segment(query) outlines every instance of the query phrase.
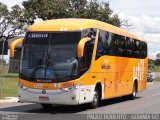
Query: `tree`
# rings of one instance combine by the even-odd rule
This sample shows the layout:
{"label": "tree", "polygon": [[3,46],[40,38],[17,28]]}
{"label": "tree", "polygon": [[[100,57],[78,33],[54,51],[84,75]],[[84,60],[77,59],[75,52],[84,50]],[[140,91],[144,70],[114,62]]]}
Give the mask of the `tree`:
{"label": "tree", "polygon": [[121,21],[118,16],[117,14],[113,14],[113,11],[111,10],[108,2],[102,3],[100,3],[96,0],[89,0],[91,1],[85,0],[27,0],[29,1],[24,1],[23,4],[25,11],[25,15],[29,21],[30,18],[33,22],[36,17],[41,18],[44,20],[49,19],[68,18],[86,18],[95,19],[112,24],[119,27],[121,26]]}
{"label": "tree", "polygon": [[25,1],[24,0],[23,5],[25,9],[25,14],[28,18],[29,19],[35,19],[37,15],[38,18],[42,18],[44,20],[49,19],[60,18],[71,17],[69,16],[68,15],[68,11],[70,7],[69,0],[27,0],[29,1]]}
{"label": "tree", "polygon": [[88,4],[87,8],[88,6],[88,8],[86,12],[87,14],[86,18],[96,19],[101,21],[106,22],[119,27],[121,26],[121,22],[117,14],[113,14],[113,11],[110,9],[108,1],[107,3],[104,3],[100,4],[96,1],[98,0],[91,0]]}
{"label": "tree", "polygon": [[24,27],[25,27],[24,23],[23,23],[19,21],[22,13],[23,13],[22,9],[17,5],[13,6],[11,9],[11,11],[9,11],[6,5],[0,2],[0,12],[1,10],[0,17],[0,40],[6,41],[11,38],[12,38],[16,35],[18,35],[24,32],[25,31]]}
{"label": "tree", "polygon": [[6,5],[0,2],[0,12],[1,10],[0,15],[0,38],[2,39],[4,37],[4,33],[6,30],[7,26],[6,25],[7,19],[9,12]]}
{"label": "tree", "polygon": [[160,59],[160,54],[159,52],[156,56],[156,59]]}
{"label": "tree", "polygon": [[160,54],[159,52],[156,56],[155,64],[158,65],[160,65]]}
{"label": "tree", "polygon": [[85,0],[69,0],[70,5],[68,10],[69,16],[69,17],[76,18],[85,18],[86,17],[87,5],[87,1]]}
{"label": "tree", "polygon": [[155,61],[151,59],[148,59],[148,69],[151,70],[155,68]]}

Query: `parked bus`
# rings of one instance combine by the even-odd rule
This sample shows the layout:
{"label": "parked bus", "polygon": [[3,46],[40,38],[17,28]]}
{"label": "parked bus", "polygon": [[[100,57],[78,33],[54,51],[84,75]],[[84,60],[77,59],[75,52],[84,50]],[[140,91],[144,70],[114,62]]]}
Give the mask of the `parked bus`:
{"label": "parked bus", "polygon": [[124,30],[106,23],[95,20],[87,19],[58,19],[54,20],[50,20],[36,23],[29,27],[23,42],[20,61],[19,82],[18,86],[19,90],[18,96],[20,101],[23,102],[40,103],[45,108],[46,108],[54,104],[75,105],[87,103],[90,103],[91,107],[95,108],[99,106],[101,100],[123,96],[127,96],[131,99],[135,99],[136,93],[145,90],[147,81],[148,62],[147,53],[147,43],[138,37]]}

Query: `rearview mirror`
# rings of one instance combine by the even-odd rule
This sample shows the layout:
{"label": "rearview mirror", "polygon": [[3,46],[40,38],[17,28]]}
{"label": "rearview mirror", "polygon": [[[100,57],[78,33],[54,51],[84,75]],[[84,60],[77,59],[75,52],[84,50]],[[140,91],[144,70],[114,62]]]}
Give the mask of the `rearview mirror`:
{"label": "rearview mirror", "polygon": [[15,49],[16,45],[24,41],[22,40],[25,38],[20,38],[18,39],[13,41],[10,46],[10,58],[14,58]]}
{"label": "rearview mirror", "polygon": [[91,38],[86,37],[88,38],[83,38],[79,41],[77,49],[77,53],[78,57],[83,57],[84,51],[84,49],[85,43],[91,40]]}

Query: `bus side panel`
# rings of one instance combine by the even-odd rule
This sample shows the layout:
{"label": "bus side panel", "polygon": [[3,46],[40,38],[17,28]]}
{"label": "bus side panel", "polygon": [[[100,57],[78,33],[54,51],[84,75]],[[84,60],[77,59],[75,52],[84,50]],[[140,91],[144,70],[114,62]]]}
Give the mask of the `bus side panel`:
{"label": "bus side panel", "polygon": [[133,73],[132,71],[134,62],[133,62],[131,58],[128,58],[120,57],[119,67],[120,75],[120,79],[119,77],[120,81],[120,86],[122,93],[121,91],[121,96],[124,95],[130,94],[132,93],[133,79],[132,75],[133,77]]}
{"label": "bus side panel", "polygon": [[147,85],[147,80],[148,66],[148,58],[147,58],[145,59],[144,60],[144,68],[142,72],[143,76],[141,88],[139,91],[142,91],[146,89]]}
{"label": "bus side panel", "polygon": [[120,57],[119,66],[119,86],[121,93],[121,94],[119,93],[120,96],[127,95],[132,93],[133,89],[134,80],[137,80],[138,82],[138,91],[142,91],[146,88],[147,78],[148,65],[148,61],[147,59],[143,59],[129,58]]}
{"label": "bus side panel", "polygon": [[95,74],[96,78],[96,80],[102,81],[101,82],[104,86],[104,90],[102,91],[103,97],[103,99],[116,97],[118,92],[118,81],[117,83],[118,77],[118,71],[117,67],[118,63],[118,59],[115,58],[117,57],[109,56],[101,56],[101,57],[94,61],[93,62],[92,66],[90,70],[91,72]]}
{"label": "bus side panel", "polygon": [[133,59],[132,61],[134,62],[133,67],[133,81],[136,80],[138,81],[138,91],[142,91],[146,88],[147,78],[148,64],[148,60],[146,59]]}
{"label": "bus side panel", "polygon": [[[80,77],[80,82],[79,97],[79,104],[81,104],[91,102],[93,101],[93,98],[95,87],[96,82],[100,82],[102,81],[97,81],[97,76],[99,74],[94,73],[90,73],[89,71],[87,72],[83,75]],[[94,77],[95,75],[96,77]]]}

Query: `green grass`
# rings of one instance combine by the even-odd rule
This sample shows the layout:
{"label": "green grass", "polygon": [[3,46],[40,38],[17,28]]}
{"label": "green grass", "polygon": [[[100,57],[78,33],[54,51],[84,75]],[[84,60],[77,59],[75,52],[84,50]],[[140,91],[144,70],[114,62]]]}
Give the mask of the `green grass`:
{"label": "green grass", "polygon": [[157,77],[155,80],[155,82],[160,82],[160,77]]}
{"label": "green grass", "polygon": [[1,99],[5,98],[6,97],[16,97],[18,93],[18,86],[17,88],[18,84],[18,78],[19,74],[17,73],[8,73],[9,66],[4,66],[4,73],[1,73],[1,69],[0,72],[0,78],[2,75],[3,80],[2,81],[2,98],[0,98]]}
{"label": "green grass", "polygon": [[18,73],[4,73],[2,74],[3,78],[18,78],[19,74],[18,76]]}
{"label": "green grass", "polygon": [[13,76],[11,75],[13,77],[9,77],[7,74],[6,77],[3,78],[2,83],[2,98],[7,97],[16,97],[18,92],[18,87],[17,89],[18,81],[18,76],[17,78],[14,74]]}
{"label": "green grass", "polygon": [[156,67],[149,69],[153,72],[160,72],[160,66],[155,66]]}

